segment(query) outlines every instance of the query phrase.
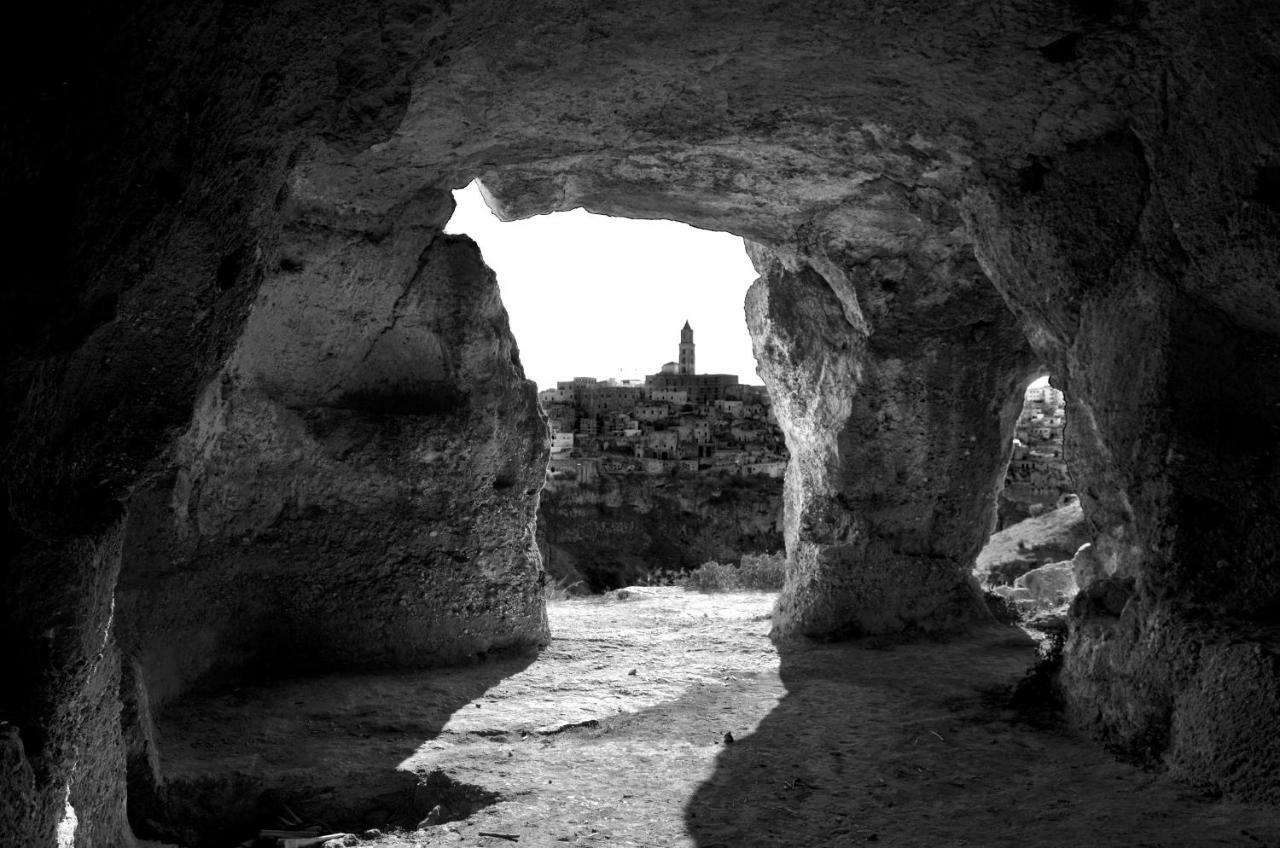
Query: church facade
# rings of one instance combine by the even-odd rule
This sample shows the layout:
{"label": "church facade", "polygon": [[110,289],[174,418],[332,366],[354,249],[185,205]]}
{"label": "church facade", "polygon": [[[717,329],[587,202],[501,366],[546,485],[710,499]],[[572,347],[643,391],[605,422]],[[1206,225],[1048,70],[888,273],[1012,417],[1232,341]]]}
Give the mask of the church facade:
{"label": "church facade", "polygon": [[695,404],[706,404],[724,400],[738,384],[738,375],[720,374],[697,374],[695,367],[695,346],[692,328],[687,321],[681,330],[677,361],[665,364],[659,373],[646,376],[645,382],[653,391],[683,391],[687,393],[688,401]]}

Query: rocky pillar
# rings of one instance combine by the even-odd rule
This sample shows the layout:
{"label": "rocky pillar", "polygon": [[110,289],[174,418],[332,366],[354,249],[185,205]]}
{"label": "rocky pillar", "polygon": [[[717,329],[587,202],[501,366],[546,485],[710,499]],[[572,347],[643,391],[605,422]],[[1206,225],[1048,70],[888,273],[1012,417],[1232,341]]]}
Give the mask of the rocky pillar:
{"label": "rocky pillar", "polygon": [[939,264],[918,255],[823,263],[823,272],[802,261],[787,263],[758,249],[754,253],[761,275],[748,294],[747,315],[761,374],[769,389],[792,456],[785,485],[785,528],[790,572],[775,614],[775,635],[827,637],[956,629],[988,615],[970,571],[993,525],[996,493],[1008,461],[1018,395],[1032,368],[1025,343],[995,292],[970,259]]}

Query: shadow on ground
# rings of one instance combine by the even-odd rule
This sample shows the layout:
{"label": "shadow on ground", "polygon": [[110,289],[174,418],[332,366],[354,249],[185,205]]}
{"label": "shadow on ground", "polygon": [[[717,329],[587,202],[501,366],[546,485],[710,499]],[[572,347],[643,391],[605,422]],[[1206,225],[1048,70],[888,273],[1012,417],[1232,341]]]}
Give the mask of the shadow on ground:
{"label": "shadow on ground", "polygon": [[1026,672],[1029,642],[1019,630],[1007,628],[957,642],[874,647],[863,643],[793,647],[782,650],[780,674],[786,693],[752,733],[723,746],[713,775],[698,787],[684,810],[688,832],[700,848],[739,848],[743,846],[971,846],[985,848],[1078,845],[1098,846],[1280,846],[1280,817],[1265,808],[1216,801],[1158,775],[1115,761],[1095,744],[1009,708],[1010,685]]}
{"label": "shadow on ground", "polygon": [[[1030,722],[1007,706],[1011,688],[1035,661],[1030,640],[1017,627],[997,628],[953,642],[882,646],[852,643],[776,649],[766,638],[771,595],[709,595],[652,587],[604,601],[566,601],[548,610],[555,638],[540,656],[461,669],[319,677],[218,692],[172,704],[159,719],[172,817],[199,838],[170,840],[196,848],[233,846],[255,827],[277,827],[285,806],[329,832],[383,830],[359,843],[370,848],[530,845],[542,848],[825,846],[1028,848],[1280,847],[1280,819],[1273,808],[1216,801],[1163,777],[1116,761],[1097,745],[1049,725]],[[442,826],[414,828],[436,802],[450,808]]]}
{"label": "shadow on ground", "polygon": [[218,848],[239,844],[264,828],[319,827],[325,832],[359,832],[371,828],[411,831],[437,803],[444,807],[444,822],[468,817],[498,796],[440,773],[417,774],[404,764],[440,734],[452,716],[503,680],[521,672],[536,658],[532,652],[466,667],[415,671],[335,674],[251,683],[194,693],[168,705],[156,721],[163,764],[160,820],[134,824],[141,833],[195,848]]}

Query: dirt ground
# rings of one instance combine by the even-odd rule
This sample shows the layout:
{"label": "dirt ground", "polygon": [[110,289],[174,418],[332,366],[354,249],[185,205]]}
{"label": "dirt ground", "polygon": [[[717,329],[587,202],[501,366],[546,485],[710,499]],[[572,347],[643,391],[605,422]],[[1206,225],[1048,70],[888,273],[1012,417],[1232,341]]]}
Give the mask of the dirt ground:
{"label": "dirt ground", "polygon": [[[669,588],[645,588],[594,599],[557,602],[549,610],[555,641],[540,655],[449,671],[339,676],[278,682],[186,699],[165,711],[160,728],[173,805],[189,812],[188,844],[235,845],[256,831],[291,819],[358,834],[347,843],[380,848],[416,846],[876,846],[946,848],[981,846],[1134,848],[1280,845],[1280,809],[1218,800],[1161,776],[1114,760],[1103,749],[1060,728],[1036,726],[1006,706],[1002,696],[1035,660],[1031,641],[1016,627],[993,630],[964,641],[902,645],[834,644],[778,649],[766,638],[772,594],[702,595]],[[415,826],[438,803],[441,824]]]}

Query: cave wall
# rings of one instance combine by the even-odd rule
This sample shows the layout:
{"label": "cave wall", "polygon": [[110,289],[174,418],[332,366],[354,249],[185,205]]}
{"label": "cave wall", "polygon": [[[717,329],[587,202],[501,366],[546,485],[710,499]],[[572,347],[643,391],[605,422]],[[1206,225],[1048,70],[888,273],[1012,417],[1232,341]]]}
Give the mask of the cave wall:
{"label": "cave wall", "polygon": [[343,173],[320,155],[298,170],[280,207],[281,235],[236,348],[199,398],[189,427],[172,445],[162,469],[130,497],[116,602],[116,635],[131,665],[131,686],[125,694],[131,820],[165,822],[162,758],[148,717],[195,684],[338,668],[419,667],[483,660],[490,652],[534,649],[548,641],[541,563],[534,537],[535,513],[549,450],[533,384],[524,380],[495,281],[470,239],[440,233],[454,205],[447,192],[420,190],[379,207],[332,204],[334,183]]}
{"label": "cave wall", "polygon": [[319,667],[443,664],[546,641],[546,626],[532,524],[547,457],[545,426],[536,410],[535,388],[523,377],[494,279],[469,239],[439,233],[453,206],[447,192],[422,192],[385,210],[333,208],[326,197],[325,168],[297,177],[283,206],[279,259],[265,276],[237,348],[200,398],[191,425],[175,444],[163,475],[131,497],[117,602],[120,641],[140,665],[153,709],[210,671],[255,666],[296,671]]}
{"label": "cave wall", "polygon": [[[788,538],[797,562],[779,610],[780,631],[826,635],[898,628],[947,629],[979,614],[961,572],[980,541],[1006,443],[999,418],[1031,358],[1063,376],[1078,485],[1108,576],[1076,601],[1064,680],[1077,720],[1117,746],[1166,761],[1189,779],[1241,795],[1276,791],[1276,402],[1271,384],[1280,326],[1277,168],[1280,10],[1265,2],[857,3],[613,4],[392,2],[372,4],[273,2],[22,8],[11,31],[31,35],[29,49],[8,51],[0,180],[24,214],[4,289],[3,474],[8,500],[4,518],[4,718],[1,834],[19,845],[50,846],[68,794],[80,799],[78,844],[128,844],[119,804],[123,775],[117,698],[112,611],[122,548],[130,618],[117,632],[145,647],[172,624],[138,599],[162,589],[152,543],[217,581],[244,567],[261,576],[298,565],[311,504],[342,511],[327,523],[341,554],[379,526],[367,510],[412,489],[425,456],[412,453],[447,417],[472,451],[517,433],[537,454],[515,369],[449,412],[372,411],[329,387],[366,387],[383,372],[410,378],[395,336],[369,346],[371,371],[290,367],[327,349],[358,349],[390,322],[386,293],[414,289],[408,257],[473,264],[466,245],[431,240],[413,214],[438,222],[441,192],[481,175],[496,209],[508,218],[568,208],[683,221],[748,237],[763,272],[750,306],[771,390],[789,412]],[[412,585],[414,563],[485,559],[473,537],[451,529],[449,539],[359,553],[372,569],[399,560],[409,572],[361,582],[381,599]],[[472,490],[524,522],[533,496],[483,460]],[[331,266],[358,260],[394,271],[363,286],[335,271],[312,302],[296,285],[331,248]],[[221,646],[220,610],[254,609],[253,580],[202,614]],[[257,334],[254,319],[282,325],[304,314],[326,341],[309,347],[308,331]],[[418,341],[444,333],[432,305],[412,316]],[[178,682],[202,671],[181,658],[155,662]],[[316,595],[289,612],[291,622],[334,609]],[[430,514],[433,482],[404,501]],[[504,331],[479,327],[497,364]],[[925,582],[909,597],[889,564]],[[281,479],[305,468],[316,480],[294,490]],[[244,368],[251,350],[285,374]],[[506,546],[493,560],[532,576]],[[342,302],[330,328],[309,311]],[[497,315],[482,297],[463,323]],[[247,534],[256,566],[230,554]],[[974,256],[1001,299],[983,291]]]}
{"label": "cave wall", "polygon": [[[1122,753],[1141,760],[1163,759],[1176,774],[1218,791],[1280,799],[1274,773],[1280,762],[1280,747],[1274,744],[1280,698],[1276,644],[1278,474],[1276,433],[1280,431],[1280,395],[1268,377],[1280,363],[1280,335],[1260,328],[1275,298],[1264,295],[1245,313],[1219,270],[1220,295],[1206,297],[1205,270],[1191,252],[1201,220],[1180,221],[1167,200],[1162,162],[1152,157],[1140,131],[1112,135],[1057,156],[1036,191],[975,196],[972,208],[979,255],[1028,326],[1069,399],[1070,454],[1103,574],[1076,599],[1062,679],[1072,717]],[[1245,221],[1268,216],[1258,199],[1247,197],[1233,213]],[[1081,221],[1110,220],[1106,238]]]}
{"label": "cave wall", "polygon": [[[133,838],[125,817],[126,758],[131,793],[145,803],[160,762],[149,730],[150,681],[167,697],[201,674],[210,660],[239,662],[238,616],[260,610],[251,632],[267,618],[299,660],[441,661],[544,638],[526,467],[538,467],[544,449],[531,386],[522,382],[493,282],[466,240],[442,240],[429,258],[425,249],[449,214],[448,189],[421,178],[389,187],[366,181],[374,202],[341,187],[344,153],[366,149],[395,129],[408,100],[408,68],[425,54],[443,7],[419,2],[390,10],[336,3],[204,4],[188,8],[150,3],[20,10],[13,28],[30,41],[4,53],[7,76],[1,176],[5,194],[27,210],[11,234],[19,245],[4,286],[3,472],[5,487],[2,635],[5,770],[0,780],[0,842],[29,846],[53,845],[68,802],[76,809],[76,846],[128,846]],[[397,358],[395,331],[378,350],[358,345],[394,328],[386,292],[411,294],[400,311],[448,325],[449,371],[463,397],[443,416],[364,408],[360,397],[327,398],[305,386],[287,396],[249,363],[301,380],[312,356]],[[491,511],[488,521],[441,521],[435,538],[389,540],[377,530],[376,509],[391,503],[413,513],[447,508],[445,488]],[[289,519],[330,508],[324,574],[290,546]],[[381,240],[399,276],[363,280],[344,265]],[[376,386],[378,375],[351,369],[333,381],[376,403],[380,391],[410,395],[422,386]],[[458,451],[471,451],[465,475],[422,485],[435,441],[456,468]],[[288,338],[289,357],[241,337],[256,317],[271,338]],[[330,657],[343,623],[367,637],[365,648]],[[368,610],[340,605],[341,577],[375,601]],[[351,329],[306,346],[328,297],[328,322]],[[475,596],[455,592],[464,560],[478,577]],[[317,472],[303,488],[304,505],[283,478],[297,472]],[[302,266],[331,250],[328,280]],[[313,302],[286,283],[328,284]],[[289,317],[263,303],[276,295],[291,306]],[[309,309],[312,326],[281,332]],[[438,613],[434,631],[411,613]],[[459,299],[475,321],[453,321]],[[359,320],[365,296],[375,314],[371,320]],[[138,655],[118,656],[116,636]],[[125,591],[115,595],[124,552]],[[446,562],[446,575],[422,573]]]}

